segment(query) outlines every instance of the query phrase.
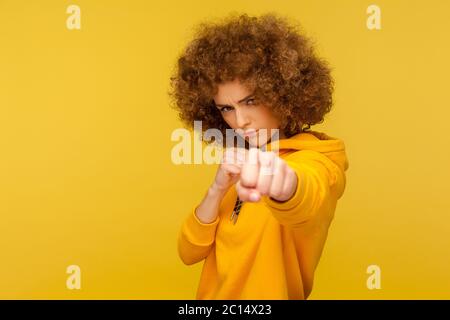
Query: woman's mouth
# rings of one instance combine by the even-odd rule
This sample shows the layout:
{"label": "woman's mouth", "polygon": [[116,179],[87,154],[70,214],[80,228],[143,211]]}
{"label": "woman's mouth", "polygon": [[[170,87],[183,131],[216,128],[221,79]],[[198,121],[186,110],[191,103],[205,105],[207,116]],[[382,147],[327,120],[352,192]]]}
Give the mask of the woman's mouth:
{"label": "woman's mouth", "polygon": [[249,130],[243,133],[243,136],[246,138],[250,138],[256,136],[258,132],[257,131],[257,130],[252,129],[250,130]]}

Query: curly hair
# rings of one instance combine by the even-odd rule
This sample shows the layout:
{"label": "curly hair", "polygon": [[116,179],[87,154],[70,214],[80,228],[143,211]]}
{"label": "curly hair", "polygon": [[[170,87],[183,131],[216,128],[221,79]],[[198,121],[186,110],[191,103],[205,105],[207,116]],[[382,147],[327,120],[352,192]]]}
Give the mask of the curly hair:
{"label": "curly hair", "polygon": [[310,39],[300,33],[296,24],[290,24],[287,20],[271,13],[257,17],[251,17],[246,14],[232,15],[219,22],[203,23],[197,26],[194,38],[179,57],[171,82],[170,96],[182,122],[191,127],[194,120],[202,120],[202,130],[213,128],[220,129],[224,135],[228,127],[214,104],[213,97],[217,92],[219,83],[238,79],[248,88],[254,91],[256,99],[269,107],[280,121],[280,130],[288,137],[307,130],[312,125],[323,122],[325,114],[331,110],[333,88],[334,82],[330,74],[328,63],[316,56]]}

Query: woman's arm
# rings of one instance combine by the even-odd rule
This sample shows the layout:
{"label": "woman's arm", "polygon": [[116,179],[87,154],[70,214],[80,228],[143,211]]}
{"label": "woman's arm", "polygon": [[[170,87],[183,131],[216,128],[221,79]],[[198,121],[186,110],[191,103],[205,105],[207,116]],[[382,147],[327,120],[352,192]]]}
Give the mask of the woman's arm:
{"label": "woman's arm", "polygon": [[208,190],[201,203],[193,209],[183,224],[178,240],[178,252],[181,259],[187,266],[198,262],[204,259],[209,253],[215,241],[215,234],[219,219],[219,209],[220,203],[223,197],[223,192],[219,190],[213,185]]}
{"label": "woman's arm", "polygon": [[275,217],[281,224],[293,227],[304,227],[305,222],[321,220],[320,226],[329,225],[333,216],[337,200],[341,197],[345,188],[346,181],[345,172],[335,163],[325,155],[316,151],[308,150],[302,150],[294,153],[287,157],[285,161],[296,174],[298,178],[298,186],[293,196],[287,202],[279,202],[267,197],[262,197]]}
{"label": "woman's arm", "polygon": [[221,202],[227,190],[223,190],[213,183],[209,188],[205,196],[202,201],[198,206],[195,211],[197,218],[204,224],[208,224],[212,223],[216,220],[218,216],[219,208]]}
{"label": "woman's arm", "polygon": [[[213,183],[209,188],[200,204],[193,209],[183,224],[178,239],[178,252],[180,257],[185,264],[190,265],[198,262],[204,259],[209,253],[215,241],[215,235],[219,219],[219,208],[222,200],[229,189],[239,179],[240,168],[238,163],[230,163],[229,158],[228,161],[224,161],[219,167]],[[236,154],[236,152],[243,152],[235,149],[230,149],[225,154],[225,160],[227,160],[227,156]]]}

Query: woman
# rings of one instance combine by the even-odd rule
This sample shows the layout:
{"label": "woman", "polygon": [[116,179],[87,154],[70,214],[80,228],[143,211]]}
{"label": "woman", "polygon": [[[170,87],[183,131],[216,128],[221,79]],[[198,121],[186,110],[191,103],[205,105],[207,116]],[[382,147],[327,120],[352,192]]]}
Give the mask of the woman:
{"label": "woman", "polygon": [[[189,265],[205,260],[197,293],[197,299],[307,299],[312,289],[314,272],[319,261],[338,199],[343,195],[346,182],[345,175],[348,165],[343,141],[309,129],[311,125],[323,122],[325,114],[331,110],[333,83],[328,65],[316,56],[309,40],[299,32],[296,26],[273,14],[254,17],[244,15],[230,17],[221,23],[201,24],[195,36],[179,58],[177,68],[172,80],[172,95],[181,120],[192,127],[194,120],[201,120],[203,129],[216,128],[226,134],[228,129],[234,129],[247,143],[247,149],[228,147],[226,155],[201,203],[192,208],[182,225],[178,240],[178,252],[183,262]],[[240,154],[242,161],[229,161],[229,155]]]}

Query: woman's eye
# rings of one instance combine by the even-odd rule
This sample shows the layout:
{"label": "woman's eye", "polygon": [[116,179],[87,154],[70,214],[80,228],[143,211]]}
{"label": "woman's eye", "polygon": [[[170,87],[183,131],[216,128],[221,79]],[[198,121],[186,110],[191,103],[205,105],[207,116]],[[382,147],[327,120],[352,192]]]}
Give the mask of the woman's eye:
{"label": "woman's eye", "polygon": [[255,103],[255,99],[253,98],[251,98],[247,100],[246,103],[248,105],[254,105]]}
{"label": "woman's eye", "polygon": [[222,112],[227,112],[231,110],[233,108],[227,107],[223,107],[219,110]]}

